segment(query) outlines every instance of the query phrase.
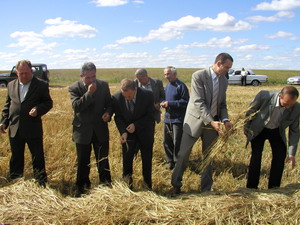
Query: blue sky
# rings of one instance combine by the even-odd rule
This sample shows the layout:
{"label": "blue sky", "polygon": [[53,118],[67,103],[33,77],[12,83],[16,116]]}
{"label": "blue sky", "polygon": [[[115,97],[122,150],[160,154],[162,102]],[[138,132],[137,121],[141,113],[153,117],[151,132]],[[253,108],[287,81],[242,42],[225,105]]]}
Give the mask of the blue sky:
{"label": "blue sky", "polygon": [[10,69],[19,59],[28,59],[36,63],[47,63],[50,69],[61,68],[79,68],[86,61],[93,61],[98,68],[164,67],[170,65],[180,68],[202,68],[210,66],[213,62],[216,55],[221,52],[228,52],[234,57],[234,67],[245,67],[255,69],[277,69],[300,70],[300,0],[269,0],[263,1],[253,0],[249,1],[235,0],[222,1],[218,0],[89,0],[2,0],[0,4],[1,11],[0,18],[0,70]]}

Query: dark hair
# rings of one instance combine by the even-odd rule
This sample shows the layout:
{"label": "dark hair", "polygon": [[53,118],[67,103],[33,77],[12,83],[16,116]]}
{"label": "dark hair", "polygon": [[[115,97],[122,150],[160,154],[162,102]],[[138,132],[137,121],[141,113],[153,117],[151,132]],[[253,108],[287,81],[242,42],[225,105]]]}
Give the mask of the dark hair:
{"label": "dark hair", "polygon": [[28,60],[22,60],[18,61],[15,67],[16,67],[16,70],[18,70],[18,67],[21,65],[26,65],[31,69],[32,69],[32,65],[30,61]]}
{"label": "dark hair", "polygon": [[283,96],[287,94],[293,97],[293,98],[297,98],[299,97],[299,93],[297,89],[293,86],[286,86],[281,90],[280,94]]}
{"label": "dark hair", "polygon": [[221,53],[218,55],[217,56],[215,60],[215,64],[219,61],[221,61],[221,64],[225,64],[227,60],[231,60],[229,61],[233,62],[233,59],[231,55],[227,53]]}
{"label": "dark hair", "polygon": [[84,75],[85,72],[87,71],[91,71],[95,70],[96,72],[96,67],[94,63],[90,62],[85,62],[82,66],[81,71],[80,69],[80,74],[81,76]]}
{"label": "dark hair", "polygon": [[122,80],[121,83],[121,90],[127,92],[125,91],[131,90],[135,90],[136,88],[136,82],[135,82],[132,80],[126,78]]}

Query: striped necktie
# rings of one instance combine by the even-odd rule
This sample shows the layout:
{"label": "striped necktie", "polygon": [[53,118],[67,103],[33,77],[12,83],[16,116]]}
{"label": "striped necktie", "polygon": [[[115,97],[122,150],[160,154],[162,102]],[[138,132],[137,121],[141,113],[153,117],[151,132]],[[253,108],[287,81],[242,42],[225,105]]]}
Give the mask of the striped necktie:
{"label": "striped necktie", "polygon": [[211,113],[212,117],[216,117],[214,116],[218,115],[217,108],[218,99],[219,87],[219,79],[217,75],[213,80],[213,96],[211,108]]}
{"label": "striped necktie", "polygon": [[133,100],[127,100],[127,106],[130,113],[133,114],[134,110],[134,104]]}

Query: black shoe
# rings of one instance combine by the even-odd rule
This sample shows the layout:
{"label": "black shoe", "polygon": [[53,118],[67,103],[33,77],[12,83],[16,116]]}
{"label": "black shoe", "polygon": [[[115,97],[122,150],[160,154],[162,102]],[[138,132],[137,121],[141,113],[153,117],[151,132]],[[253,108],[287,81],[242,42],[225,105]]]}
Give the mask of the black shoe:
{"label": "black shoe", "polygon": [[169,169],[172,170],[175,168],[175,164],[176,163],[172,162],[168,164],[171,164],[169,165]]}
{"label": "black shoe", "polygon": [[181,191],[180,187],[172,187],[170,191],[170,196],[173,197],[174,197],[180,194],[181,192]]}
{"label": "black shoe", "polygon": [[77,187],[75,193],[75,195],[74,196],[78,198],[78,197],[82,197],[80,196],[86,193],[84,187]]}

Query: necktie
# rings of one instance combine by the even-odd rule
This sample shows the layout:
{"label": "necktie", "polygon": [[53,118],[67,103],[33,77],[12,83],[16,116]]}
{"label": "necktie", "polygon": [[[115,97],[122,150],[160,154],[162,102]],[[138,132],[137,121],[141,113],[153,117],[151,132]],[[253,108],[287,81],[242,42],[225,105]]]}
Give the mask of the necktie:
{"label": "necktie", "polygon": [[218,100],[219,86],[219,80],[217,75],[213,80],[214,81],[213,84],[213,96],[211,110],[211,114],[213,117],[217,115],[217,104]]}
{"label": "necktie", "polygon": [[129,110],[132,115],[134,111],[134,104],[133,100],[127,100],[127,102],[128,110]]}

